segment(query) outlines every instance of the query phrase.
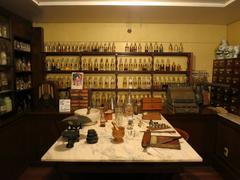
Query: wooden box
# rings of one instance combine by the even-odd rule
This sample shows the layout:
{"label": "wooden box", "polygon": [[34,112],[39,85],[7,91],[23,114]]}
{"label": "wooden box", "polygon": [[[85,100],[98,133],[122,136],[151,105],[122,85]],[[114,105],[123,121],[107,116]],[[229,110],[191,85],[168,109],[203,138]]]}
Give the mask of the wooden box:
{"label": "wooden box", "polygon": [[143,98],[142,103],[142,111],[147,111],[158,110],[162,110],[163,102],[162,104],[162,99],[160,98]]}

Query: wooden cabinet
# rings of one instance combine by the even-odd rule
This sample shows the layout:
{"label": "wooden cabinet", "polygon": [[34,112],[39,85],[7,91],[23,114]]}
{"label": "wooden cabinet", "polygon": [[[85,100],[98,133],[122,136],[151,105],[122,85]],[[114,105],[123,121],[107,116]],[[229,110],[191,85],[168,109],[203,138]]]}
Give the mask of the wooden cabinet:
{"label": "wooden cabinet", "polygon": [[232,123],[229,121],[222,118],[219,118],[219,120],[217,126],[216,150],[216,155],[218,159],[218,161],[222,166],[225,165],[230,171],[234,176],[239,177],[240,175],[240,153],[239,155],[240,149],[240,144],[239,140],[240,136],[240,129],[239,125]]}
{"label": "wooden cabinet", "polygon": [[33,91],[32,86],[32,68],[31,45],[31,41],[27,39],[21,38],[14,36],[14,51],[15,71],[16,72],[15,79],[16,94],[18,97],[16,100],[16,110],[19,111],[30,111],[33,102],[32,101],[32,96]]}
{"label": "wooden cabinet", "polygon": [[[130,90],[134,100],[138,100],[144,97],[165,97],[165,92],[168,86],[185,84],[191,82],[192,60],[192,53],[165,53],[151,52],[153,53],[145,52],[112,52],[44,52],[43,55],[45,70],[45,77],[46,79],[57,83],[60,91],[59,98],[69,98],[68,89],[70,89],[71,83],[71,72],[84,72],[84,89],[90,89],[92,93],[92,98],[93,106],[97,106],[103,103],[107,99],[113,95],[118,103],[124,102],[125,96]],[[159,68],[163,65],[163,69]]]}
{"label": "wooden cabinet", "polygon": [[0,113],[1,119],[7,119],[9,114],[29,111],[32,110],[33,104],[33,91],[32,80],[33,76],[32,69],[32,42],[32,23],[4,9],[0,8],[1,12],[0,13],[0,71]]}
{"label": "wooden cabinet", "polygon": [[12,49],[11,28],[11,20],[9,16],[4,14],[2,15],[0,12],[0,116],[2,116],[0,119],[4,116],[14,111],[13,102],[14,104],[14,70],[13,66]]}
{"label": "wooden cabinet", "polygon": [[211,90],[211,105],[216,106],[221,106],[225,108],[232,113],[239,115],[240,115],[240,94],[239,96],[240,88],[240,58],[237,58],[233,59],[214,60],[213,67],[213,75],[212,80],[213,84]]}

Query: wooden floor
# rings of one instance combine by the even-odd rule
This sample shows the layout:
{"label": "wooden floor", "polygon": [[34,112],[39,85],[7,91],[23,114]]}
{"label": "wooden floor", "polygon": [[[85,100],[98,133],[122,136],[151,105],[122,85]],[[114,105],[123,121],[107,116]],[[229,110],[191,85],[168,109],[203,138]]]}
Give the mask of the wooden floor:
{"label": "wooden floor", "polygon": [[122,180],[126,179],[139,180],[223,180],[223,179],[219,173],[218,173],[214,168],[206,166],[208,167],[193,167],[185,168],[183,173],[182,173],[178,175],[166,174],[110,174],[112,173],[106,174],[70,174],[65,176],[59,179],[66,179],[75,180],[82,179],[84,180],[96,178],[101,179],[105,179],[103,180],[109,179],[113,180],[117,178],[118,179],[122,179]]}

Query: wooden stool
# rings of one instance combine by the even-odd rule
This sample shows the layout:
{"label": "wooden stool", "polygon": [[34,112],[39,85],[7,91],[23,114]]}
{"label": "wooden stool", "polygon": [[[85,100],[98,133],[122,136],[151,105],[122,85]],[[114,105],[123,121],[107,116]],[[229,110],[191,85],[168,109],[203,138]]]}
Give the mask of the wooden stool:
{"label": "wooden stool", "polygon": [[176,132],[177,131],[187,142],[189,138],[190,137],[188,133],[185,131],[179,128],[175,128]]}
{"label": "wooden stool", "polygon": [[23,173],[19,178],[19,180],[51,180],[56,179],[56,172],[55,168],[51,167],[33,167],[31,166],[27,168],[26,169]]}

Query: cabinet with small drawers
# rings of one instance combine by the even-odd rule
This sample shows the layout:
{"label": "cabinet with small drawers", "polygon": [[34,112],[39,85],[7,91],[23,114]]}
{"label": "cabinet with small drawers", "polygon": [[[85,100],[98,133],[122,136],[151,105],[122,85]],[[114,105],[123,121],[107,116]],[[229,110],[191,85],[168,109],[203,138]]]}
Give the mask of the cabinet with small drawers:
{"label": "cabinet with small drawers", "polygon": [[228,59],[214,60],[213,65],[213,71],[212,82],[213,84],[211,88],[211,105],[216,106],[221,106],[225,108],[230,112],[235,114],[240,115],[240,93],[239,95],[240,89],[240,58],[235,58],[233,59]]}

